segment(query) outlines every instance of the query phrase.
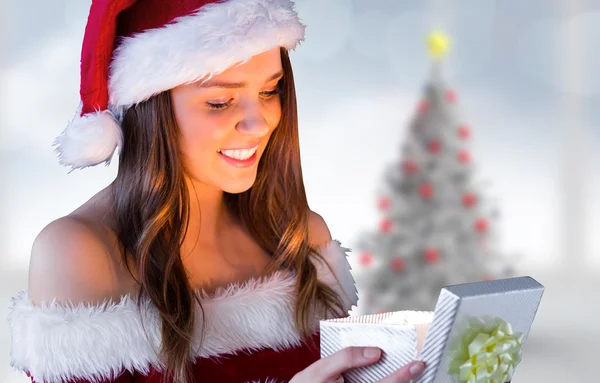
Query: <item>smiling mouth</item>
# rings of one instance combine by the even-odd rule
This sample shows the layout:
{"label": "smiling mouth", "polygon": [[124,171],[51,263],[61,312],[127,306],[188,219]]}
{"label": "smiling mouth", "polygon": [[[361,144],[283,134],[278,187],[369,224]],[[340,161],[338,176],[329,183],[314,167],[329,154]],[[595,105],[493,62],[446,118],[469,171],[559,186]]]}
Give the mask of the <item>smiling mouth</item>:
{"label": "smiling mouth", "polygon": [[252,157],[256,152],[258,148],[258,145],[254,146],[256,147],[245,149],[236,149],[230,150],[224,149],[217,151],[220,153],[230,158],[238,160],[246,160]]}

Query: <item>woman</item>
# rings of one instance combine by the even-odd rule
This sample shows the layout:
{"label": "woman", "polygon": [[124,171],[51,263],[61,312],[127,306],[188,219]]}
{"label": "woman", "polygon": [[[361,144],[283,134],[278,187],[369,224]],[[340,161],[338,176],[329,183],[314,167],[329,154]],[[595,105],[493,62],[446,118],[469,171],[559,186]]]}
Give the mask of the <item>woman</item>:
{"label": "woman", "polygon": [[[322,218],[308,208],[301,174],[294,83],[288,53],[303,39],[304,30],[289,0],[170,1],[158,0],[99,0],[92,3],[82,49],[80,111],[56,142],[61,163],[76,169],[108,162],[119,147],[119,168],[116,180],[72,213],[47,225],[35,240],[31,253],[29,289],[15,297],[10,319],[13,336],[12,363],[38,383],[75,382],[194,382],[330,382],[343,380],[340,374],[349,369],[374,363],[380,356],[363,357],[363,348],[348,348],[320,360],[318,319],[345,316],[358,299],[343,247],[333,240]],[[381,382],[408,382],[411,377],[408,365]]]}

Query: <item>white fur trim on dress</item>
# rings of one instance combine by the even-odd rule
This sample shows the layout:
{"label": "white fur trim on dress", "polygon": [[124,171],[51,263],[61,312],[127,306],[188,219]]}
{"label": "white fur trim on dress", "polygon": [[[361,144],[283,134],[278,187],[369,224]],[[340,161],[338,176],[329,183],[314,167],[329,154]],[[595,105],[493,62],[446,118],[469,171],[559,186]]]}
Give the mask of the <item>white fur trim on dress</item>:
{"label": "white fur trim on dress", "polygon": [[[153,368],[161,368],[157,355],[161,341],[159,317],[154,307],[146,299],[140,313],[133,298],[125,296],[117,303],[109,301],[99,305],[64,305],[54,301],[34,307],[24,290],[13,298],[13,304],[8,318],[12,334],[11,366],[16,369],[29,372],[38,383],[59,383],[76,378],[97,381],[104,379],[113,379],[125,370],[146,374]],[[198,357],[216,356],[250,348],[256,349],[269,348],[280,350],[300,345],[301,340],[293,322],[293,310],[295,302],[295,275],[291,272],[282,270],[262,279],[252,279],[241,284],[233,284],[224,289],[219,289],[212,295],[200,294],[206,318],[204,344],[202,350],[193,354]],[[345,252],[338,241],[332,241],[318,249],[343,285],[331,285],[335,289],[344,293],[346,304],[356,304],[358,299]],[[334,280],[327,268],[317,264],[319,279],[327,283]],[[197,341],[192,345],[197,351]],[[348,312],[351,306],[343,307]],[[201,320],[202,315],[197,315],[197,320]],[[142,327],[142,317],[146,332]]]}
{"label": "white fur trim on dress", "polygon": [[55,151],[59,156],[59,162],[63,165],[71,166],[73,169],[78,168],[83,168],[96,165],[103,162],[109,165],[116,148],[122,148],[123,140],[123,134],[118,119],[109,111],[99,111],[81,116],[81,103],[75,116],[61,135],[56,138],[53,144]]}
{"label": "white fur trim on dress", "polygon": [[158,28],[148,30],[123,40],[114,52],[109,73],[109,105],[129,107],[149,98],[153,95],[180,85],[197,81],[209,75],[217,74],[234,65],[243,63],[258,54],[278,46],[293,50],[298,43],[304,39],[305,27],[300,22],[291,0],[228,0],[223,2],[206,4],[196,13],[176,19],[174,23]]}
{"label": "white fur trim on dress", "polygon": [[331,241],[322,247],[321,254],[337,254],[341,253],[344,256],[324,257],[330,265],[340,283],[338,283],[327,267],[318,260],[315,265],[317,269],[318,279],[324,282],[333,288],[342,300],[344,308],[358,305],[358,293],[354,279],[351,273],[351,268],[348,259],[349,248],[342,247],[339,241]]}

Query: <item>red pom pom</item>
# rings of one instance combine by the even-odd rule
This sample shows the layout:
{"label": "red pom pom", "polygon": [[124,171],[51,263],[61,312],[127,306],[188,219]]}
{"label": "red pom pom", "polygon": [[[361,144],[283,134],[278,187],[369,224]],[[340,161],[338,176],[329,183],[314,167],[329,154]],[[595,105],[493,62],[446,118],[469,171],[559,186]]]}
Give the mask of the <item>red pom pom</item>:
{"label": "red pom pom", "polygon": [[388,210],[391,205],[391,201],[390,199],[386,197],[383,197],[379,199],[378,205],[379,209],[384,210]]}
{"label": "red pom pom", "polygon": [[436,263],[439,259],[439,252],[437,249],[429,248],[425,250],[425,254],[424,254],[426,262],[430,264]]}
{"label": "red pom pom", "polygon": [[425,100],[421,100],[418,105],[418,109],[419,113],[423,113],[427,112],[429,108],[429,103]]}
{"label": "red pom pom", "polygon": [[458,153],[457,157],[458,161],[462,164],[465,164],[469,162],[471,158],[470,155],[470,153],[466,150],[462,150]]}
{"label": "red pom pom", "polygon": [[488,229],[488,222],[487,220],[483,218],[478,218],[475,223],[475,230],[481,233],[486,232]]}
{"label": "red pom pom", "polygon": [[477,201],[477,197],[472,193],[465,193],[462,200],[463,206],[467,207],[471,207],[476,204]]}
{"label": "red pom pom", "polygon": [[390,232],[392,228],[392,224],[391,220],[387,219],[385,219],[381,221],[380,226],[380,230],[385,233],[386,233]]}
{"label": "red pom pom", "polygon": [[409,175],[413,175],[417,172],[418,168],[415,162],[411,160],[408,160],[403,163],[403,168],[405,173]]}
{"label": "red pom pom", "polygon": [[360,254],[359,260],[359,264],[363,266],[367,266],[371,264],[373,260],[372,254],[368,252],[363,252],[365,253]]}
{"label": "red pom pom", "polygon": [[442,143],[438,140],[433,139],[435,140],[431,140],[429,144],[428,149],[430,153],[437,154],[441,151],[442,147]]}
{"label": "red pom pom", "polygon": [[446,96],[446,100],[450,103],[452,103],[456,102],[457,98],[457,97],[456,93],[452,90],[447,90],[445,96]]}
{"label": "red pom pom", "polygon": [[395,271],[397,272],[402,271],[404,270],[405,266],[404,260],[400,257],[394,257],[390,263],[390,267]]}
{"label": "red pom pom", "polygon": [[419,192],[422,197],[426,199],[431,199],[433,195],[433,188],[431,184],[425,183],[420,186]]}
{"label": "red pom pom", "polygon": [[466,125],[461,125],[458,130],[458,135],[461,139],[466,140],[471,137],[471,132],[468,126]]}

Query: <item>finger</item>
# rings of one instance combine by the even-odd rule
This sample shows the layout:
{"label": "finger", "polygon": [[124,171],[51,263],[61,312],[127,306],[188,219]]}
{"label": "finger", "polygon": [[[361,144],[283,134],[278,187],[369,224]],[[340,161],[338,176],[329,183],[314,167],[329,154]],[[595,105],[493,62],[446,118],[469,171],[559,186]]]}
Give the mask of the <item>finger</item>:
{"label": "finger", "polygon": [[[306,375],[311,377],[318,381],[318,379],[325,379],[325,381],[333,380],[341,376],[342,373],[350,369],[369,365],[375,363],[381,356],[381,349],[370,347],[359,347],[354,346],[347,347],[314,363],[305,369]],[[368,349],[374,349],[378,351],[378,355],[368,357],[362,352]]]}
{"label": "finger", "polygon": [[387,376],[383,379],[376,383],[409,383],[411,379],[418,377],[424,370],[425,366],[421,361],[415,361],[410,363],[391,374]]}

